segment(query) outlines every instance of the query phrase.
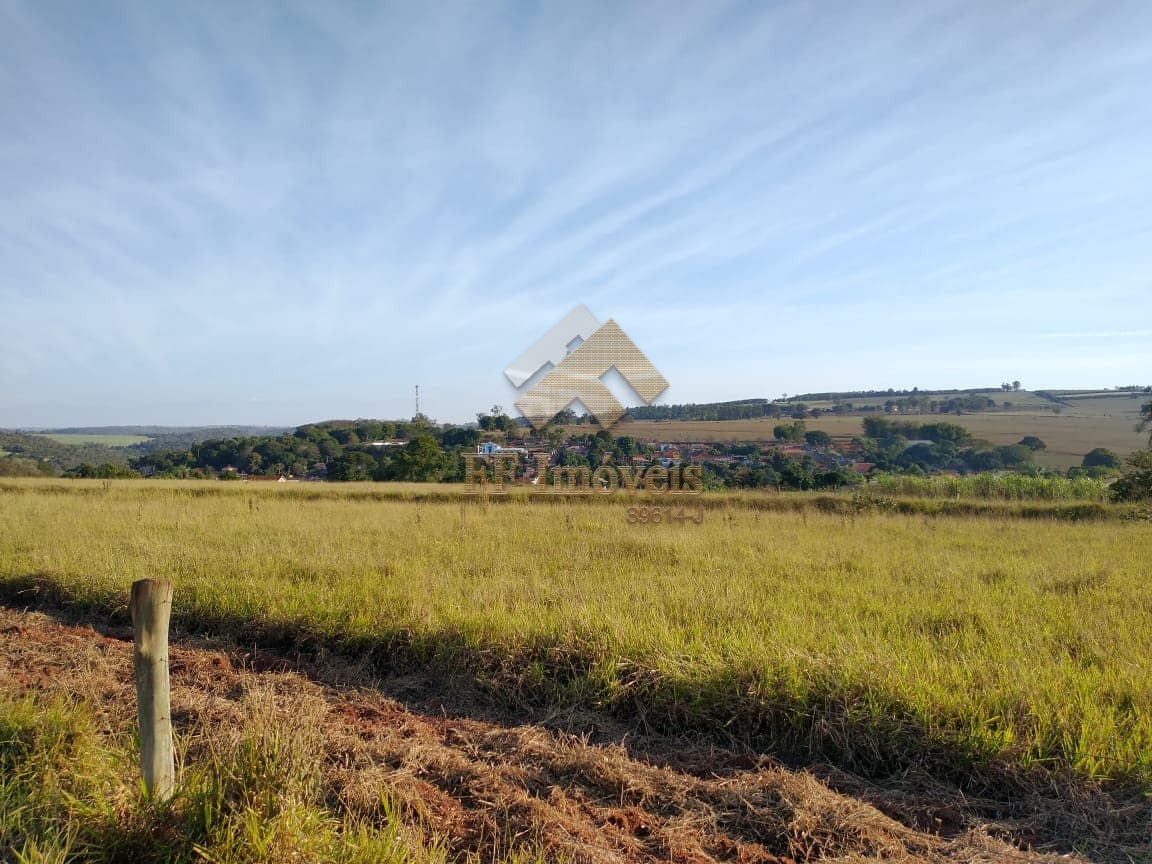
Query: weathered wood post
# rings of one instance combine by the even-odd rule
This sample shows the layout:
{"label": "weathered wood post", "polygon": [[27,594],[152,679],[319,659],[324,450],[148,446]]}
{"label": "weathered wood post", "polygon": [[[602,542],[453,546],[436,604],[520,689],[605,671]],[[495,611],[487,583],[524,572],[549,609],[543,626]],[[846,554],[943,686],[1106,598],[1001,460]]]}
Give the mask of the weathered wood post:
{"label": "weathered wood post", "polygon": [[131,612],[134,640],[134,666],[138,705],[141,768],[148,795],[164,801],[171,797],[175,782],[174,753],[170,708],[170,694],[168,648],[168,632],[173,592],[171,581],[163,579],[144,579],[133,582],[131,596]]}

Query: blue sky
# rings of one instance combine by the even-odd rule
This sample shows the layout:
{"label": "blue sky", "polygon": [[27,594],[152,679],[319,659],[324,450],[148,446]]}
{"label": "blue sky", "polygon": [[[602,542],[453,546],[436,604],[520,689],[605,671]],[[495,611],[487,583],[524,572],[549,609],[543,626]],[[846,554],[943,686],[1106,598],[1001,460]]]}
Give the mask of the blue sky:
{"label": "blue sky", "polygon": [[502,369],[577,303],[620,323],[672,384],[661,401],[708,401],[832,389],[991,386],[1016,378],[1033,388],[1152,383],[1152,4],[1144,2],[666,3],[97,3],[0,1],[0,427],[135,423],[300,423],[327,417],[408,417],[416,382],[429,416],[458,421],[515,397]]}

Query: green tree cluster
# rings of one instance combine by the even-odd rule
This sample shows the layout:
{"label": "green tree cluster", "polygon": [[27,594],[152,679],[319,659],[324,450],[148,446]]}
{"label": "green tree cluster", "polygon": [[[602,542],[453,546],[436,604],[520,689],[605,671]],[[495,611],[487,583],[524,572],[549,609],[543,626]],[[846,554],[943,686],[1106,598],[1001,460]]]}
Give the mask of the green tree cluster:
{"label": "green tree cluster", "polygon": [[1152,501],[1152,450],[1142,450],[1132,455],[1127,461],[1127,470],[1112,486],[1113,497],[1121,501]]}
{"label": "green tree cluster", "polygon": [[781,424],[774,427],[773,432],[773,436],[777,441],[798,442],[803,441],[806,433],[806,425],[803,421],[797,420],[790,424]]}
{"label": "green tree cluster", "polygon": [[127,479],[134,478],[139,479],[140,475],[137,471],[122,466],[109,463],[105,463],[95,466],[85,463],[67,470],[63,476],[72,479]]}
{"label": "green tree cluster", "polygon": [[481,438],[478,430],[455,426],[436,427],[423,422],[362,420],[336,421],[303,425],[288,435],[239,437],[204,441],[182,450],[156,449],[132,460],[130,467],[146,475],[170,478],[249,475],[310,477],[338,480],[402,480],[455,479],[457,458],[447,455],[474,448]]}
{"label": "green tree cluster", "polygon": [[710,421],[754,419],[764,417],[774,418],[784,416],[786,412],[786,406],[781,406],[766,399],[755,399],[723,403],[688,404],[643,406],[628,408],[628,415],[636,420],[699,420]]}
{"label": "green tree cluster", "polygon": [[940,422],[928,423],[868,416],[863,422],[865,436],[856,440],[865,460],[885,471],[923,473],[942,470],[950,470],[962,473],[1008,470],[1035,472],[1034,449],[1024,444],[996,446],[972,436],[968,430],[958,425]]}

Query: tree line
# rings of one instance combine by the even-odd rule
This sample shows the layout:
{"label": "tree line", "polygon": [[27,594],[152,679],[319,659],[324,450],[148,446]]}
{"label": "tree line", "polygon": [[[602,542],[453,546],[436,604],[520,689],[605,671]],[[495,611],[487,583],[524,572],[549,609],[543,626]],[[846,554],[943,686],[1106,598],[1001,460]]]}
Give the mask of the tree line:
{"label": "tree line", "polygon": [[[495,405],[492,413],[480,416],[480,428],[433,424],[423,418],[411,421],[339,420],[304,425],[287,434],[231,437],[195,442],[186,447],[154,450],[130,459],[128,466],[110,461],[74,463],[63,472],[68,477],[109,479],[132,476],[235,479],[243,475],[272,477],[286,475],[338,481],[462,481],[464,452],[472,452],[482,438],[501,440],[524,430]],[[956,424],[877,416],[863,418],[863,435],[854,439],[850,458],[832,451],[832,438],[820,430],[807,430],[802,419],[776,425],[773,436],[779,441],[805,444],[803,454],[765,453],[759,444],[710,445],[710,456],[736,457],[724,459],[705,458],[705,487],[812,489],[852,486],[863,480],[851,467],[851,459],[872,463],[880,471],[924,475],[948,469],[963,474],[1005,470],[1039,474],[1033,455],[1046,447],[1038,437],[1028,435],[1013,445],[993,446]],[[565,448],[559,426],[537,433],[557,451],[556,465],[581,467],[609,461],[621,464],[637,456],[660,459],[660,451],[629,436],[615,436],[606,430],[570,437]],[[1152,497],[1152,451],[1140,451],[1126,460],[1103,447],[1086,454],[1082,466],[1068,470],[1068,477],[1109,478],[1118,497],[1129,501]],[[81,455],[87,451],[40,437],[0,433],[0,476],[57,475],[55,464],[28,451],[41,448]],[[1152,429],[1152,404],[1142,406],[1139,430]]]}

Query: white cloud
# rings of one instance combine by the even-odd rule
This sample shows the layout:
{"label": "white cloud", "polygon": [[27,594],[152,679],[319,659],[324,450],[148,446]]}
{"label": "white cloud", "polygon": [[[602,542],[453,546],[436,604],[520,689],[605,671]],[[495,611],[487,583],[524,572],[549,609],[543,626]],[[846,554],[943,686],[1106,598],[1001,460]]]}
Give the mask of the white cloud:
{"label": "white cloud", "polygon": [[[551,5],[529,12],[474,5],[168,7],[128,4],[87,11],[43,2],[0,6],[0,108],[8,119],[0,156],[0,423],[28,423],[6,405],[34,405],[54,422],[116,421],[117,399],[156,409],[149,419],[220,421],[249,410],[254,379],[269,420],[293,422],[328,413],[407,413],[412,379],[418,376],[439,416],[463,418],[497,398],[500,371],[521,346],[579,301],[621,322],[688,399],[731,398],[779,390],[890,386],[909,367],[928,385],[974,385],[1008,362],[1066,377],[1057,386],[1139,378],[1146,356],[1136,344],[1152,329],[1152,162],[1150,7],[1132,1],[1101,9],[1083,4],[836,7],[789,3],[759,8],[713,4]],[[167,389],[182,394],[178,406],[148,399]],[[1076,340],[1079,362],[1066,361],[1064,340]]]}

